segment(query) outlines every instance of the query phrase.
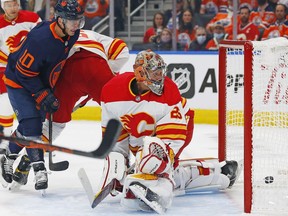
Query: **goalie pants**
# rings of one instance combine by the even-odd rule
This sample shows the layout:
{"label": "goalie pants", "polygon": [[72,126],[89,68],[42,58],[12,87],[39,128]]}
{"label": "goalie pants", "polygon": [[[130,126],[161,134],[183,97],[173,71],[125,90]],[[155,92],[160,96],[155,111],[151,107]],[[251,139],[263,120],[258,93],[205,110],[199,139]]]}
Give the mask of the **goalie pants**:
{"label": "goalie pants", "polygon": [[114,76],[106,60],[96,54],[83,49],[80,50],[67,59],[58,81],[57,81],[54,94],[59,101],[60,105],[59,109],[53,114],[53,118],[54,122],[61,123],[65,123],[71,121],[71,115],[73,108],[78,100],[83,96],[87,95],[91,96],[93,100],[100,104],[100,96],[102,88],[108,81],[114,77]]}

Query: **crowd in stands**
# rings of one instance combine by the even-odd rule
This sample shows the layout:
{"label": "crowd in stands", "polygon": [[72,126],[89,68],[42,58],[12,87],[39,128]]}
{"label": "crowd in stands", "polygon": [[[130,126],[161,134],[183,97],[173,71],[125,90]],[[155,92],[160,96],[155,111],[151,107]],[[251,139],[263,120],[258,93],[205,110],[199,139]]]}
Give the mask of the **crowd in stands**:
{"label": "crowd in stands", "polygon": [[[233,0],[176,0],[176,30],[177,50],[187,51],[190,50],[218,50],[219,43],[223,40],[236,38],[238,40],[265,40],[277,37],[288,37],[288,27],[287,12],[288,0],[238,0],[237,21],[237,35],[233,38]],[[153,26],[147,26],[147,30],[143,36],[143,43],[133,45],[132,50],[141,50],[149,48],[156,50],[172,50],[173,21],[172,12],[172,8],[162,12],[160,7],[158,12],[155,13],[153,19]],[[109,0],[78,0],[85,10],[85,24],[84,29],[91,29],[104,17],[109,13]],[[46,10],[46,0],[20,0],[22,9],[33,11],[38,13],[42,20],[47,19]],[[115,32],[124,30],[124,12],[123,8],[127,7],[127,0],[114,0],[115,28]],[[54,6],[58,0],[50,0],[50,9],[48,19],[52,19],[54,15]],[[143,1],[139,0],[131,1],[131,10],[135,9]]]}
{"label": "crowd in stands", "polygon": [[[194,51],[203,50],[218,50],[219,44],[222,40],[235,38],[238,40],[265,40],[277,37],[288,37],[288,29],[287,10],[288,0],[238,0],[237,21],[237,35],[233,38],[233,0],[204,0],[200,1],[180,0],[176,0],[176,9],[177,13],[176,22],[176,28],[177,50],[187,51],[190,50]],[[172,9],[164,12],[157,12],[154,17],[153,23],[153,27],[149,28],[145,34],[142,44],[136,44],[131,48],[134,50],[140,50],[143,48],[158,48],[158,50],[171,50],[171,46],[158,46],[160,39],[154,39],[161,36],[161,30],[168,29],[165,31],[169,31],[171,36],[173,30]],[[165,42],[172,44],[172,38],[169,42]],[[161,22],[157,20],[161,18]]]}

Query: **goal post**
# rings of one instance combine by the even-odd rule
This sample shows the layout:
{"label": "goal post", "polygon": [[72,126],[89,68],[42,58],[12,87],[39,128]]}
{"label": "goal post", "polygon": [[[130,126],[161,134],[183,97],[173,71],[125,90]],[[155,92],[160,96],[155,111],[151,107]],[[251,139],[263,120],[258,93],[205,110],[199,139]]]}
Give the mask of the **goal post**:
{"label": "goal post", "polygon": [[219,157],[220,160],[244,160],[243,176],[241,177],[244,187],[244,209],[245,213],[256,212],[288,212],[288,76],[288,40],[284,38],[277,38],[264,41],[237,41],[229,40],[221,42],[219,50],[219,131],[218,129]]}

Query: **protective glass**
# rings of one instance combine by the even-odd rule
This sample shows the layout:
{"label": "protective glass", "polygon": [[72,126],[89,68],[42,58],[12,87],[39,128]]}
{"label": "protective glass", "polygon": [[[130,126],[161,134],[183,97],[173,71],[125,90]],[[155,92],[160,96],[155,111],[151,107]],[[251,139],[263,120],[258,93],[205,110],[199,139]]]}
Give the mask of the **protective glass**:
{"label": "protective glass", "polygon": [[64,24],[68,27],[66,28],[75,28],[80,29],[84,27],[85,23],[85,18],[83,17],[81,18],[76,20],[64,19],[63,20]]}

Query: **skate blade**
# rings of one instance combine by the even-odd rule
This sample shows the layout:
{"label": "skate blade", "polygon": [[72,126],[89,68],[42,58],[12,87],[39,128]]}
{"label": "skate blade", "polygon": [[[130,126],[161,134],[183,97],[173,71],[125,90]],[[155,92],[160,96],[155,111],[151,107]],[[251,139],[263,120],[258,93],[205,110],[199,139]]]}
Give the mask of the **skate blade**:
{"label": "skate blade", "polygon": [[0,182],[3,187],[6,188],[8,187],[8,182],[6,182],[4,178],[2,176],[1,167],[0,169]]}
{"label": "skate blade", "polygon": [[11,185],[9,187],[9,191],[15,192],[13,191],[18,191],[22,185],[15,181],[12,181]]}
{"label": "skate blade", "polygon": [[[146,204],[153,210],[159,214],[164,214],[166,211],[160,204],[154,201],[150,202],[152,201],[147,200],[144,194],[145,194],[145,190],[137,185],[130,185],[129,188],[135,196],[137,198],[141,200]],[[145,211],[145,209],[144,208],[140,206],[143,211]]]}

